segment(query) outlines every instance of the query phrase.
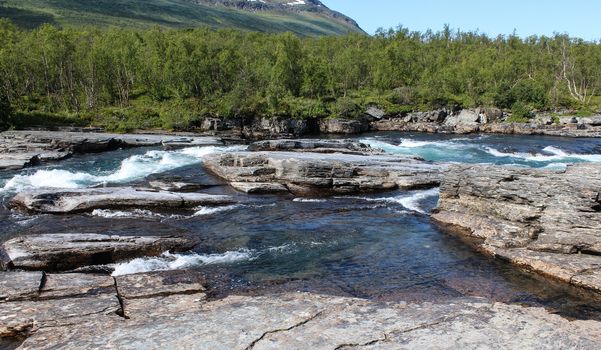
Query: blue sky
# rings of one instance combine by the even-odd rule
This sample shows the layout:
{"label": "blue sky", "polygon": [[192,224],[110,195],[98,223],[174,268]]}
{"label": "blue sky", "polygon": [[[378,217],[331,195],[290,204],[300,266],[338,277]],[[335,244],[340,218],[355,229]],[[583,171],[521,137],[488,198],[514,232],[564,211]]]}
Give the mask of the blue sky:
{"label": "blue sky", "polygon": [[396,27],[400,24],[410,29],[423,31],[430,28],[436,30],[442,29],[445,24],[449,24],[452,28],[466,30],[478,30],[489,35],[510,34],[515,30],[519,36],[550,34],[556,32],[565,33],[588,40],[601,40],[601,1],[597,0],[322,0],[328,7],[348,15],[356,20],[364,30],[372,34],[380,27],[387,28]]}

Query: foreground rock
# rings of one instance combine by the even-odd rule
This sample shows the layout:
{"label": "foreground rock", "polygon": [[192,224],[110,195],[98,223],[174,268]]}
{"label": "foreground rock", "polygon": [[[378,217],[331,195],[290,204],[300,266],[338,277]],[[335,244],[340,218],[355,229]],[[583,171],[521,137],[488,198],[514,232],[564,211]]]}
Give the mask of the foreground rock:
{"label": "foreground rock", "polygon": [[482,240],[481,248],[486,252],[520,266],[594,292],[601,293],[601,165],[570,165],[565,172],[487,166],[453,165],[445,174],[441,189],[440,202],[433,215],[434,219],[453,228],[459,228],[459,234],[472,236]]}
{"label": "foreground rock", "polygon": [[235,202],[232,198],[228,196],[199,193],[187,193],[145,190],[128,187],[115,187],[110,188],[62,189],[41,189],[22,192],[13,197],[10,202],[10,206],[34,212],[61,214],[90,211],[96,209],[142,208],[146,207],[179,208],[193,207],[201,205],[222,205],[231,204]]}
{"label": "foreground rock", "polygon": [[251,193],[258,189],[262,192],[280,192],[286,189],[293,194],[301,196],[318,196],[387,190],[399,188],[410,189],[436,186],[440,181],[442,165],[437,165],[410,157],[384,155],[324,154],[309,152],[236,152],[238,153],[215,154],[205,157],[204,167],[231,183],[236,188]]}
{"label": "foreground rock", "polygon": [[[56,321],[50,325],[43,312],[54,308],[51,304],[42,304],[39,315],[32,315],[36,320],[18,349],[80,349],[84,348],[155,349],[174,348],[183,349],[344,349],[435,348],[439,349],[476,348],[530,349],[551,348],[595,349],[601,347],[601,332],[597,321],[568,321],[541,309],[488,303],[475,299],[461,299],[451,304],[382,304],[356,299],[298,293],[260,297],[233,296],[219,301],[205,301],[203,294],[175,295],[132,300],[140,303],[128,320],[113,312],[117,305],[104,301],[96,307],[85,298],[73,304],[71,323],[60,311],[55,314]],[[85,312],[92,312],[91,316],[79,316]]]}
{"label": "foreground rock", "polygon": [[53,234],[33,235],[15,238],[2,243],[0,267],[13,269],[59,271],[70,270],[85,266],[108,264],[144,256],[156,256],[168,251],[182,251],[189,250],[194,246],[194,242],[180,237],[134,236],[115,236],[99,234],[71,233],[67,234]]}
{"label": "foreground rock", "polygon": [[169,135],[114,134],[91,132],[67,132],[45,131],[9,131],[0,133],[0,170],[13,170],[41,164],[46,162],[62,160],[74,154],[89,153],[95,153],[114,150],[121,148],[161,146],[167,149],[201,146],[224,145],[223,139],[213,137]]}
{"label": "foreground rock", "polygon": [[350,140],[297,139],[295,140],[274,140],[258,141],[251,144],[248,149],[252,151],[292,151],[305,152],[328,153],[359,154],[357,155],[381,154],[384,152],[370,147],[370,146],[356,141]]}
{"label": "foreground rock", "polygon": [[8,293],[14,297],[0,300],[0,347],[14,349],[87,349],[91,348],[138,349],[344,349],[363,348],[372,349],[407,348],[468,349],[487,348],[520,349],[561,348],[596,349],[601,346],[601,323],[597,321],[569,321],[542,309],[488,302],[482,299],[460,298],[448,303],[379,303],[358,299],[302,293],[279,294],[255,297],[249,296],[231,296],[221,300],[209,300],[202,274],[191,271],[162,271],[119,276],[76,274],[48,274],[20,272],[0,273],[0,281],[14,281]]}

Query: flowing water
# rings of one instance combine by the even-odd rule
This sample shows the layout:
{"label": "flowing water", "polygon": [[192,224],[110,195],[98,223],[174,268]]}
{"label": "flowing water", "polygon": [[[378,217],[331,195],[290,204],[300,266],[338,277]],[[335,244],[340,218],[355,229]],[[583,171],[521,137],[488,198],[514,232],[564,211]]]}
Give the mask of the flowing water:
{"label": "flowing water", "polygon": [[[127,210],[96,210],[90,214],[57,216],[49,215],[31,216],[8,210],[3,204],[0,210],[0,241],[21,234],[57,232],[90,232],[145,235],[178,234],[191,236],[200,241],[194,251],[183,254],[166,253],[161,257],[138,259],[117,265],[115,275],[145,271],[177,269],[196,269],[204,272],[217,295],[299,290],[391,301],[437,301],[465,296],[477,296],[493,300],[545,306],[568,316],[601,318],[601,309],[589,300],[582,299],[571,289],[516,270],[512,267],[480,255],[464,242],[441,231],[429,218],[428,213],[437,204],[438,190],[396,191],[372,195],[339,197],[324,199],[303,199],[290,196],[248,196],[236,193],[202,169],[202,159],[206,154],[244,150],[244,146],[192,148],[176,151],[149,149],[124,150],[95,155],[82,155],[53,165],[0,174],[0,195],[3,203],[15,193],[24,189],[42,187],[81,187],[144,184],[153,179],[193,181],[210,185],[205,192],[235,195],[241,203],[220,208],[200,207],[185,211]],[[505,164],[534,167],[561,167],[573,162],[601,162],[601,139],[567,139],[544,137],[478,136],[463,137],[394,133],[362,135],[361,140],[394,154],[413,154],[434,161]]]}

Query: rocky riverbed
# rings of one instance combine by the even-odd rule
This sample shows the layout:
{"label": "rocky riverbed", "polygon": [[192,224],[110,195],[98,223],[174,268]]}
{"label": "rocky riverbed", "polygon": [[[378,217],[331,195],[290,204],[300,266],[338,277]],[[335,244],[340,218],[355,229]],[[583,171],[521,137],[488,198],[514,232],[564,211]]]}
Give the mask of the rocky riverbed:
{"label": "rocky riverbed", "polygon": [[[2,190],[4,227],[14,231],[13,238],[2,238],[0,287],[0,348],[184,348],[195,349],[310,348],[550,348],[561,347],[591,349],[599,348],[601,311],[596,311],[601,292],[599,281],[599,194],[601,170],[590,154],[536,155],[513,153],[525,158],[576,159],[586,164],[540,170],[488,165],[451,165],[447,160],[391,153],[389,148],[356,140],[295,139],[258,141],[246,147],[224,147],[224,139],[156,136],[124,145],[126,158],[116,163],[109,152],[95,157],[80,155],[81,139],[65,137],[69,146],[59,146],[61,134],[37,149],[67,151],[72,158],[52,167],[9,171]],[[467,239],[484,252],[519,266],[525,273],[477,255],[453,236],[442,235],[428,215],[439,200],[432,217],[451,233]],[[466,153],[453,142],[437,140],[434,146]],[[530,272],[552,278],[543,280]],[[81,172],[99,167],[96,173]],[[411,146],[432,145],[414,142]]]}

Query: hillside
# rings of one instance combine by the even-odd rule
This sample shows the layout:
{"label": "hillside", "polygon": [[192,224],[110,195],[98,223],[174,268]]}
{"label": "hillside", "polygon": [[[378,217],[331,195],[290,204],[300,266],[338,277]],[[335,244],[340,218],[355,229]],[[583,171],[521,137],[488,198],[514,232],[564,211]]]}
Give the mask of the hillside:
{"label": "hillside", "polygon": [[317,0],[96,0],[92,1],[82,0],[0,0],[0,17],[9,18],[21,27],[32,28],[44,23],[51,23],[59,26],[84,25],[143,28],[158,25],[173,28],[189,28],[204,25],[216,28],[234,28],[253,31],[268,32],[281,32],[288,31],[307,36],[344,34],[350,32],[362,32],[355,21],[337,12],[331,10]]}

